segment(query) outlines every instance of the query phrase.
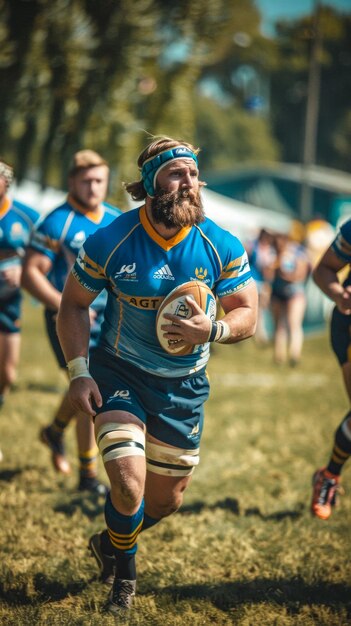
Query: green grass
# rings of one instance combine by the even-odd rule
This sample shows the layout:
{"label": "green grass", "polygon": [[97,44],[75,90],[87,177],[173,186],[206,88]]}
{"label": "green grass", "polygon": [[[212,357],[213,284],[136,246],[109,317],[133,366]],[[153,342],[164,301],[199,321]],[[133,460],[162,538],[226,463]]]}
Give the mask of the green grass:
{"label": "green grass", "polygon": [[[197,626],[210,624],[248,626],[345,626],[351,624],[351,587],[350,536],[351,498],[347,493],[328,523],[310,517],[311,473],[328,459],[334,430],[349,407],[337,364],[326,334],[307,338],[300,368],[274,367],[271,348],[259,349],[252,340],[236,346],[215,346],[209,368],[212,392],[206,407],[206,421],[201,450],[201,461],[180,511],[140,537],[138,556],[138,593],[134,607],[123,623],[134,625],[169,626]],[[100,613],[107,591],[96,579],[96,567],[86,548],[89,536],[104,526],[103,501],[97,502],[77,492],[77,465],[74,426],[67,433],[68,453],[75,470],[69,478],[59,478],[49,464],[49,453],[38,440],[39,427],[50,420],[66,381],[55,365],[43,329],[41,309],[25,302],[22,357],[17,388],[9,397],[1,413],[1,447],[5,456],[0,468],[1,556],[0,565],[0,623],[9,626],[115,625],[114,618]],[[351,474],[348,466],[344,473],[344,488],[350,492]]]}

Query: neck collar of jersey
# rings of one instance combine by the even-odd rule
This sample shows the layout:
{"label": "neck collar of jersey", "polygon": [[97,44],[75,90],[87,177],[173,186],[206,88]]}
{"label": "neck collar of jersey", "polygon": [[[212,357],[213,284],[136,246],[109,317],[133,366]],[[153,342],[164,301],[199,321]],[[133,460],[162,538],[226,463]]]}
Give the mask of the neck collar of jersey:
{"label": "neck collar of jersey", "polygon": [[168,251],[183,240],[187,236],[191,229],[191,226],[181,228],[179,232],[170,239],[165,239],[159,234],[157,232],[154,227],[151,223],[149,219],[147,214],[145,205],[140,208],[139,214],[141,223],[145,230],[152,239],[162,248],[166,251]]}
{"label": "neck collar of jersey", "polygon": [[72,208],[77,212],[82,214],[93,222],[96,223],[100,223],[103,217],[104,213],[104,209],[102,204],[99,205],[96,210],[88,210],[81,204],[75,200],[69,193],[66,200]]}
{"label": "neck collar of jersey", "polygon": [[1,206],[0,207],[0,215],[3,216],[5,215],[10,208],[11,206],[11,200],[6,195]]}

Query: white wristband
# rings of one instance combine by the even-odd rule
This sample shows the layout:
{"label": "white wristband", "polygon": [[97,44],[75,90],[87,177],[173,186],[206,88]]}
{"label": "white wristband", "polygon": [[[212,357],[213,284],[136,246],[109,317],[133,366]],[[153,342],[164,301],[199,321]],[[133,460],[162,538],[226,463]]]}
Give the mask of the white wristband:
{"label": "white wristband", "polygon": [[212,322],[212,324],[209,335],[208,340],[209,342],[213,342],[222,343],[229,337],[231,333],[229,325],[223,320]]}
{"label": "white wristband", "polygon": [[218,330],[215,337],[214,341],[218,343],[223,343],[229,337],[231,333],[229,325],[225,321],[221,320],[217,321],[218,326]]}
{"label": "white wristband", "polygon": [[88,360],[84,357],[80,356],[68,361],[67,365],[70,381],[80,377],[85,377],[92,378],[89,372],[88,367]]}

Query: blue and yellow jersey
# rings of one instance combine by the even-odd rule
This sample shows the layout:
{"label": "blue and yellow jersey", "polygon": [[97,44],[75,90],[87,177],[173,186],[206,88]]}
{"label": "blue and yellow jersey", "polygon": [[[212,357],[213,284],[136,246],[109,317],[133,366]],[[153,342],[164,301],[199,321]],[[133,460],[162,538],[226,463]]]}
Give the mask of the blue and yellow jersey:
{"label": "blue and yellow jersey", "polygon": [[106,289],[109,294],[99,342],[105,349],[143,369],[161,376],[185,376],[204,367],[209,359],[209,344],[199,345],[191,355],[181,356],[168,355],[161,347],[156,336],[155,323],[157,311],[164,297],[177,286],[191,280],[200,280],[207,284],[219,298],[232,294],[244,288],[253,280],[244,247],[238,239],[208,219],[198,226],[186,227],[171,239],[165,240],[154,230],[147,217],[145,206],[124,214],[108,227],[102,229],[87,239],[78,256],[72,272],[82,286],[93,293]]}
{"label": "blue and yellow jersey", "polygon": [[[85,212],[73,199],[68,196],[67,201],[43,217],[36,225],[31,238],[30,247],[47,256],[52,261],[52,266],[47,278],[57,290],[62,292],[66,278],[74,263],[79,250],[89,235],[93,234],[96,230],[109,224],[121,214],[119,209],[106,203],[102,203],[97,212]],[[93,308],[98,308],[106,303],[106,294],[94,302]]]}
{"label": "blue and yellow jersey", "polygon": [[0,299],[9,297],[13,292],[18,290],[18,288],[9,287],[5,280],[2,277],[2,272],[12,265],[21,265],[25,250],[29,242],[30,235],[33,225],[39,217],[39,213],[30,207],[10,198],[6,197],[0,209]]}
{"label": "blue and yellow jersey", "polygon": [[[332,245],[332,248],[338,257],[339,257],[347,263],[351,265],[351,218],[341,225],[341,226]],[[349,272],[344,283],[344,286],[351,285],[351,268],[349,268]]]}

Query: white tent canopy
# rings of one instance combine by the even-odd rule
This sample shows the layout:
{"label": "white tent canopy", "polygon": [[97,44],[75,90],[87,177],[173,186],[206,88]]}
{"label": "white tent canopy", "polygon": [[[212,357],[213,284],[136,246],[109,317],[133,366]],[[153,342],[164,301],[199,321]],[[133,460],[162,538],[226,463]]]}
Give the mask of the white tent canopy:
{"label": "white tent canopy", "polygon": [[232,199],[207,189],[202,189],[201,192],[206,215],[220,226],[245,241],[256,236],[261,227],[280,232],[288,233],[291,226],[292,218],[285,214],[272,211]]}

